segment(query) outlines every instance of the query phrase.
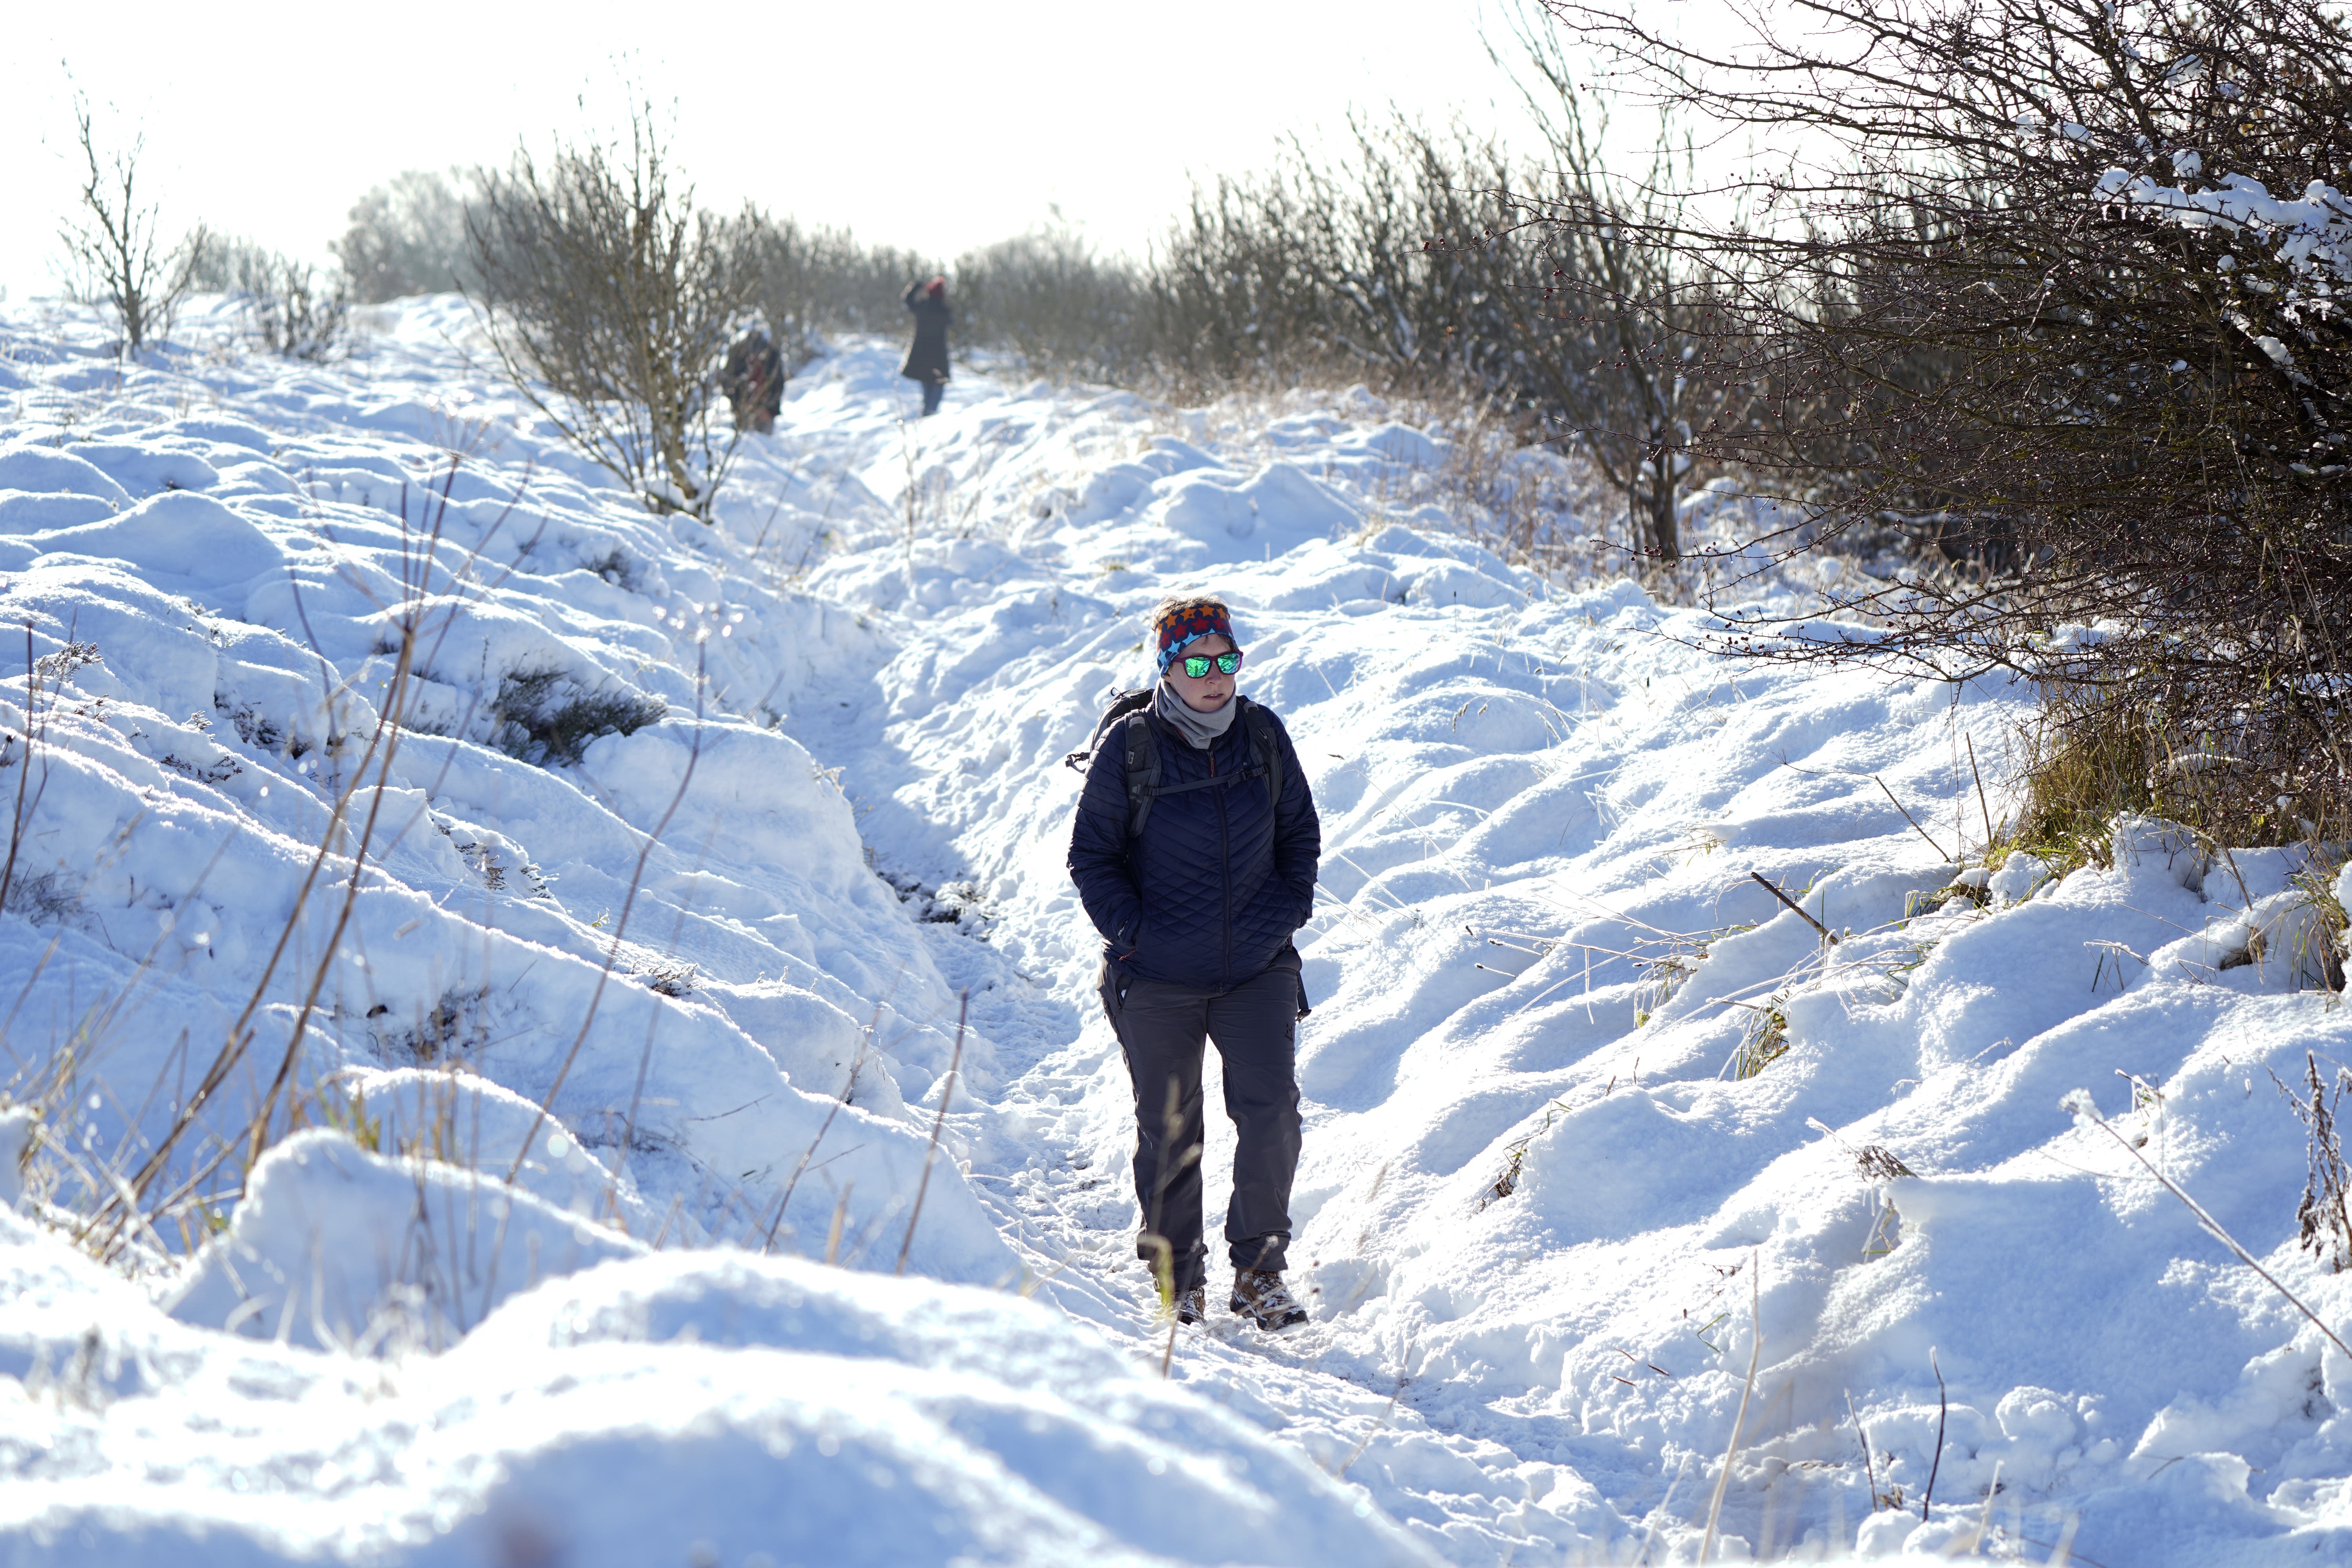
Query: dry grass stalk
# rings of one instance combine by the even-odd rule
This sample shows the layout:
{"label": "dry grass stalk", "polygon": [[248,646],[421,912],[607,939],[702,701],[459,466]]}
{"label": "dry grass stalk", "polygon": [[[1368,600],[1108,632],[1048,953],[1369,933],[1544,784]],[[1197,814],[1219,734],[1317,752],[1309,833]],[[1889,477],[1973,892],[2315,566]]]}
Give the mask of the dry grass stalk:
{"label": "dry grass stalk", "polygon": [[961,996],[959,1018],[950,1068],[944,1079],[940,1101],[927,1149],[920,1179],[893,1273],[903,1275],[926,1195],[931,1171],[961,1060],[968,1018],[970,992],[966,990]]}
{"label": "dry grass stalk", "polygon": [[1741,1396],[1722,1469],[1711,1498],[1705,1531],[1695,1564],[1702,1568],[1710,1553],[1717,1531],[1720,1510],[1741,1441],[1745,1418],[1750,1400],[1759,1363],[1762,1340],[1760,1312],[1760,1265],[1757,1252],[1750,1253],[1752,1339],[1750,1359],[1743,1384]]}
{"label": "dry grass stalk", "polygon": [[2315,1053],[2306,1052],[2306,1097],[2300,1097],[2273,1072],[2273,1082],[2305,1128],[2308,1138],[2308,1176],[2297,1210],[2300,1246],[2337,1273],[2352,1268],[2352,1208],[2347,1208],[2347,1189],[2352,1187],[2344,1155],[2337,1119],[2344,1093],[2352,1089],[2352,1071],[2339,1067],[2332,1096],[2317,1067]]}

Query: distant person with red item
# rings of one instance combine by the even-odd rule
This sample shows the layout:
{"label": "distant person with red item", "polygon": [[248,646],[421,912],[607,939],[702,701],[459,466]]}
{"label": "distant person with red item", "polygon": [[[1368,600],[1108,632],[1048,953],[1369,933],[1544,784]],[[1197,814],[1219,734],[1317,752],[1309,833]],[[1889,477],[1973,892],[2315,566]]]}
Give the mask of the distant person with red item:
{"label": "distant person with red item", "polygon": [[902,300],[915,317],[914,337],[901,370],[903,377],[921,383],[923,391],[923,416],[937,413],[950,373],[946,333],[952,316],[945,300],[946,279],[937,275],[926,282],[909,283]]}

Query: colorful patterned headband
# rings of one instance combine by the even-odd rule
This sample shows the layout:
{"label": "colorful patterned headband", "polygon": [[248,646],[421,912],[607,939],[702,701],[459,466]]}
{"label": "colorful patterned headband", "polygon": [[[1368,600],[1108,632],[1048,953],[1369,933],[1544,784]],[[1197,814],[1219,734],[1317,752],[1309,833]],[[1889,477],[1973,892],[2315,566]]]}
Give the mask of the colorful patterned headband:
{"label": "colorful patterned headband", "polygon": [[1212,635],[1223,636],[1235,647],[1240,647],[1227,612],[1220,606],[1196,605],[1165,614],[1155,624],[1158,673],[1164,677],[1174,659],[1192,642]]}

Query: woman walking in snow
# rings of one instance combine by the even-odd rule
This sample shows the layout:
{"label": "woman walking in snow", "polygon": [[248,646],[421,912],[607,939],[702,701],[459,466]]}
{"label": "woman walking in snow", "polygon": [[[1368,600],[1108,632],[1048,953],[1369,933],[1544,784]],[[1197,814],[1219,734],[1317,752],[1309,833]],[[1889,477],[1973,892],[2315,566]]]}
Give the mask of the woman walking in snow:
{"label": "woman walking in snow", "polygon": [[1307,779],[1283,726],[1269,710],[1236,693],[1234,677],[1244,658],[1226,605],[1214,598],[1181,598],[1161,606],[1151,617],[1160,683],[1115,704],[1097,730],[1067,859],[1086,910],[1106,942],[1099,993],[1129,1067],[1137,1116],[1136,1189],[1143,1220],[1137,1252],[1161,1269],[1181,1322],[1204,1319],[1206,1254],[1202,1239],[1203,1044],[1213,1038],[1223,1058],[1225,1107],[1239,1133],[1225,1232],[1235,1276],[1229,1308],[1267,1329],[1289,1328],[1307,1316],[1282,1282],[1291,1229],[1288,1205],[1300,1147],[1295,1027],[1307,1010],[1294,933],[1310,915],[1319,853],[1319,825]]}
{"label": "woman walking in snow", "polygon": [[936,275],[927,282],[909,283],[902,300],[915,318],[914,335],[901,371],[902,376],[922,384],[924,417],[937,413],[950,372],[946,333],[952,315],[945,300],[946,279]]}

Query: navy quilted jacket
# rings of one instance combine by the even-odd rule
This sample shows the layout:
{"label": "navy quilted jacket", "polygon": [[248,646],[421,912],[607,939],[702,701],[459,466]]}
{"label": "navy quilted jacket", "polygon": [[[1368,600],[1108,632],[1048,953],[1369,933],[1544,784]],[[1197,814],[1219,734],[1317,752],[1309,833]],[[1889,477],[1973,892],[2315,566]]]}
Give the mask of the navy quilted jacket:
{"label": "navy quilted jacket", "polygon": [[1153,725],[1160,754],[1161,788],[1215,775],[1235,783],[1156,797],[1139,840],[1129,844],[1125,753],[1117,727],[1108,733],[1090,762],[1077,811],[1067,863],[1086,910],[1105,940],[1107,957],[1130,976],[1223,992],[1255,978],[1271,965],[1311,912],[1320,847],[1319,824],[1306,775],[1278,719],[1274,731],[1283,755],[1284,788],[1277,808],[1262,776],[1240,777],[1255,762],[1246,723],[1241,715],[1207,751],[1195,748],[1149,712],[1135,720]]}

